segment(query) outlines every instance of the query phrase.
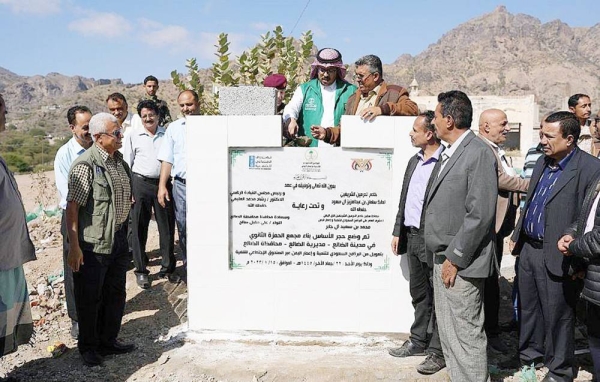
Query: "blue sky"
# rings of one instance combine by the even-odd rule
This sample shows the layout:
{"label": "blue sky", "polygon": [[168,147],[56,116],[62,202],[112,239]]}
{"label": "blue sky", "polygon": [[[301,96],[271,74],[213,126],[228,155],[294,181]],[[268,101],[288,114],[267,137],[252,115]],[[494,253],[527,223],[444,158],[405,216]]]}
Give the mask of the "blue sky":
{"label": "blue sky", "polygon": [[147,0],[143,1],[125,0],[0,0],[0,66],[21,75],[44,75],[51,72],[97,78],[122,78],[125,82],[138,83],[149,73],[166,80],[172,70],[185,71],[185,58],[196,57],[202,67],[209,67],[213,60],[216,37],[220,32],[228,32],[233,53],[238,54],[257,43],[262,34],[281,24],[285,35],[299,36],[302,31],[312,30],[317,47],[334,47],[341,51],[347,64],[365,54],[378,54],[384,63],[390,63],[403,53],[418,54],[448,31],[469,19],[491,12],[500,4],[505,5],[510,13],[525,13],[546,22],[559,19],[571,26],[588,27],[600,22],[600,0],[507,0],[503,2],[467,0],[438,1],[428,0],[380,0],[376,1],[330,0],[204,0]]}

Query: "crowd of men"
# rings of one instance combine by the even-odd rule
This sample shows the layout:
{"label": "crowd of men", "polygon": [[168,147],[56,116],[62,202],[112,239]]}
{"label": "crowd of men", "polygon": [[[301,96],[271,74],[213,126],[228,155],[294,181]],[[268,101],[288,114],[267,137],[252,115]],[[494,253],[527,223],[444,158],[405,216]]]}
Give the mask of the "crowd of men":
{"label": "crowd of men", "polygon": [[101,364],[105,355],[126,353],[135,349],[134,344],[125,344],[117,339],[126,301],[125,280],[129,263],[133,260],[137,285],[144,290],[151,287],[146,249],[150,219],[154,216],[158,227],[161,267],[156,277],[167,279],[172,283],[178,283],[182,278],[176,272],[174,249],[176,223],[185,269],[186,263],[186,163],[185,122],[187,116],[199,114],[199,97],[193,90],[180,92],[178,100],[183,117],[173,122],[165,102],[157,98],[158,80],[150,75],[144,80],[146,95],[136,106],[137,114],[130,113],[127,101],[121,93],[109,94],[106,100],[106,111],[93,115],[88,107],[79,105],[68,109],[67,117],[73,136],[57,153],[55,160],[55,177],[63,211],[62,227],[64,271],[68,313],[72,321],[71,335],[78,340],[78,348],[85,364],[92,366]]}
{"label": "crowd of men", "polygon": [[[410,293],[415,312],[408,341],[388,352],[395,357],[427,355],[416,369],[423,374],[433,374],[447,366],[453,381],[488,381],[487,349],[503,353],[509,350],[499,337],[499,274],[505,238],[511,235],[509,250],[518,260],[515,288],[518,296],[519,362],[549,369],[544,381],[572,381],[576,375],[574,330],[576,318],[575,307],[581,294],[586,303],[589,344],[597,376],[600,368],[600,260],[600,162],[598,158],[600,118],[591,119],[591,100],[585,94],[575,94],[568,102],[570,110],[551,113],[542,118],[539,144],[543,155],[537,160],[530,180],[520,177],[502,148],[510,129],[506,113],[496,108],[480,114],[478,136],[472,131],[473,109],[468,96],[459,90],[440,93],[435,111],[420,112],[405,88],[385,82],[380,58],[370,54],[355,61],[355,85],[346,81],[346,67],[338,50],[327,48],[319,50],[311,67],[310,80],[296,88],[288,104],[282,103],[287,81],[281,73],[265,77],[264,85],[278,89],[277,112],[282,115],[282,133],[289,139],[305,137],[307,145],[341,145],[341,115],[356,115],[368,123],[380,116],[417,116],[409,134],[412,145],[419,149],[406,168],[391,244],[392,253],[407,256]],[[125,278],[129,263],[133,260],[137,285],[144,290],[151,286],[146,249],[149,223],[153,215],[158,226],[161,266],[158,276],[176,284],[182,277],[175,272],[174,242],[176,225],[185,269],[186,263],[186,118],[200,113],[199,96],[189,89],[180,93],[177,100],[182,116],[173,122],[166,102],[157,98],[158,80],[150,75],[144,81],[146,96],[136,105],[137,114],[130,113],[127,101],[121,93],[108,94],[105,111],[93,115],[89,108],[80,104],[69,109],[66,117],[73,137],[56,153],[55,174],[63,216],[61,225],[66,296],[73,334],[85,365],[100,365],[106,355],[128,353],[136,348],[117,339],[125,305]],[[28,305],[22,264],[35,258],[16,184],[4,161],[0,159],[1,188],[0,235],[15,242],[2,251],[0,293],[11,296],[15,327],[5,332],[5,352],[12,351],[31,334],[31,314],[19,307]],[[6,108],[0,96],[0,132],[4,127]],[[527,195],[517,223],[519,193]]]}

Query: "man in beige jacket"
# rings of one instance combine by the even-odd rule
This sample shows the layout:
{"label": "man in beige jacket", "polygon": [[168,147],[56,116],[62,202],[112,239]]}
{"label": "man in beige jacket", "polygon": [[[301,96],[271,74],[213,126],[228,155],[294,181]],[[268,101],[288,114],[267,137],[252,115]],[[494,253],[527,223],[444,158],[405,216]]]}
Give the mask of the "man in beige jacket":
{"label": "man in beige jacket", "polygon": [[[510,159],[505,156],[504,150],[500,147],[505,141],[510,129],[506,114],[498,109],[489,109],[482,112],[479,121],[479,138],[491,148],[496,158],[498,175],[498,195],[496,209],[496,221],[495,226],[498,270],[501,264],[504,238],[508,236],[514,230],[516,213],[519,199],[517,193],[522,192],[527,192],[529,181],[518,176],[512,167]],[[499,337],[499,325],[498,321],[499,309],[499,292],[498,273],[495,273],[486,280],[484,292],[485,320],[484,325],[488,339],[488,343],[491,348],[501,353],[505,353],[508,349],[501,341]]]}

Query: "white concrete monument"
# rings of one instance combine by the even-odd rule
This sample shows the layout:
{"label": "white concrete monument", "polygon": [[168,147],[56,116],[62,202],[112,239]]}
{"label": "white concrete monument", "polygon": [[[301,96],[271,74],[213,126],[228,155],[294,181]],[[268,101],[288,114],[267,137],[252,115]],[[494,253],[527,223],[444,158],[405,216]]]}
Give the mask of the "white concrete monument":
{"label": "white concrete monument", "polygon": [[415,117],[378,117],[374,123],[366,123],[354,116],[343,116],[342,148],[320,143],[318,147],[281,147],[281,120],[279,116],[200,116],[188,118],[187,220],[188,236],[188,313],[190,329],[227,331],[256,330],[269,332],[300,331],[408,333],[414,317],[408,286],[408,272],[405,258],[392,255],[390,245],[403,176],[408,160],[417,150],[410,145],[409,132]]}

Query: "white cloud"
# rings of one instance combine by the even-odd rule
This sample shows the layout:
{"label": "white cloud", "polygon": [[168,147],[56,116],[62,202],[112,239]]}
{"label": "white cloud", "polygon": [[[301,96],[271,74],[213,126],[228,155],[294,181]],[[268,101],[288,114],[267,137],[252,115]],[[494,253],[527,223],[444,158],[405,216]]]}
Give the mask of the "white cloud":
{"label": "white cloud", "polygon": [[250,24],[250,27],[255,30],[262,31],[267,32],[265,31],[270,31],[274,30],[277,25],[278,24],[271,24],[264,22],[256,22],[258,23],[254,23]]}
{"label": "white cloud", "polygon": [[80,33],[86,36],[93,36],[95,35],[112,38],[119,37],[132,30],[130,22],[120,15],[113,13],[109,13],[90,11],[87,16],[71,22],[68,26],[69,29]]}
{"label": "white cloud", "polygon": [[40,14],[42,15],[47,14],[56,13],[60,11],[60,6],[61,0],[0,0],[0,4],[9,6],[14,13],[29,13]]}
{"label": "white cloud", "polygon": [[312,32],[313,37],[318,38],[323,38],[327,37],[327,34],[322,28],[315,24],[309,24],[307,30],[311,30]]}
{"label": "white cloud", "polygon": [[145,33],[139,37],[140,39],[149,46],[162,48],[163,47],[171,47],[174,49],[184,49],[188,47],[190,42],[189,33],[185,28],[180,26],[170,25],[171,26],[166,26],[156,30],[143,32]]}

